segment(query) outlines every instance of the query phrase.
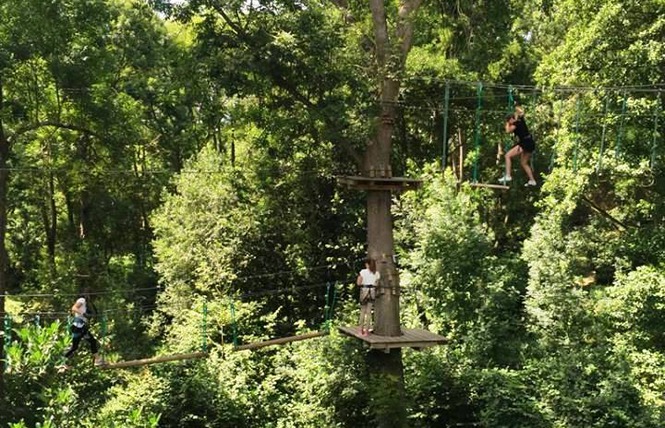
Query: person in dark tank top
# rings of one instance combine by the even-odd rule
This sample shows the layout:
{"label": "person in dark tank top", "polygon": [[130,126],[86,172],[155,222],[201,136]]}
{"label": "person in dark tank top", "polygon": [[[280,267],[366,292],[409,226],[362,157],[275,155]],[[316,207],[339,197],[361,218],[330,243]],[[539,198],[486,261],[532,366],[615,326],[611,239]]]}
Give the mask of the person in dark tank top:
{"label": "person in dark tank top", "polygon": [[528,178],[525,187],[533,186],[537,185],[530,163],[531,156],[535,150],[535,142],[528,129],[524,116],[524,111],[521,106],[516,105],[514,113],[506,117],[505,128],[505,132],[514,134],[517,142],[505,155],[505,175],[498,180],[503,184],[507,184],[512,181],[512,177],[511,173],[513,157],[520,156],[520,163]]}

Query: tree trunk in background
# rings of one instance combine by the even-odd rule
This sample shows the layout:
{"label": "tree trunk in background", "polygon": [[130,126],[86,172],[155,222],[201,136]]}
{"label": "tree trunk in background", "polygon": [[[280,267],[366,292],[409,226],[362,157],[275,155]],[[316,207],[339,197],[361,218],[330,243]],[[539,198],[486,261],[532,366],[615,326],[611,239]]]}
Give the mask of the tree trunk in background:
{"label": "tree trunk in background", "polygon": [[[394,40],[391,39],[383,0],[369,0],[374,28],[376,66],[381,110],[375,124],[377,133],[368,143],[364,156],[363,175],[371,177],[392,177],[392,169],[390,164],[396,109],[400,86],[400,77],[412,42],[412,15],[420,5],[421,0],[401,0],[399,7]],[[396,336],[401,334],[400,324],[399,285],[398,274],[393,262],[394,246],[390,191],[368,191],[367,204],[368,255],[376,260],[381,277],[375,308],[375,335]],[[391,350],[390,352],[372,351],[368,358],[371,374],[372,407],[375,413],[375,422],[378,427],[406,427],[406,414],[403,369],[401,350]]]}

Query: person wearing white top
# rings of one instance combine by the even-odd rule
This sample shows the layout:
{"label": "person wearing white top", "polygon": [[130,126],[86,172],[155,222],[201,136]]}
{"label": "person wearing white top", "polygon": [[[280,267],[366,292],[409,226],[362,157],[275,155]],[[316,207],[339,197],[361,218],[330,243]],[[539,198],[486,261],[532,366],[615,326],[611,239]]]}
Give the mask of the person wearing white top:
{"label": "person wearing white top", "polygon": [[365,260],[365,269],[362,269],[359,274],[356,281],[357,285],[361,287],[359,300],[361,305],[359,323],[361,331],[361,335],[368,335],[372,325],[372,313],[373,305],[376,295],[376,287],[380,279],[380,275],[376,268],[376,264],[374,260],[370,258]]}
{"label": "person wearing white top", "polygon": [[[72,343],[70,347],[66,352],[64,356],[66,360],[70,359],[78,349],[81,340],[85,340],[89,345],[94,358],[94,364],[97,366],[104,364],[103,360],[98,353],[99,346],[97,341],[88,329],[88,316],[90,315],[85,297],[81,296],[76,301],[72,307],[71,311],[74,317],[70,327],[70,331],[72,335]],[[69,368],[68,364],[63,364],[59,369],[63,371]]]}

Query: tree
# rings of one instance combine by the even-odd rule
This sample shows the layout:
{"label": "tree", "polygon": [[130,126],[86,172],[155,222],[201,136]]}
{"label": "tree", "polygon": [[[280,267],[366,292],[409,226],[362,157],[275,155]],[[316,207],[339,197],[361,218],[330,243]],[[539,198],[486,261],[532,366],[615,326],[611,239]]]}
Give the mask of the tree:
{"label": "tree", "polygon": [[[391,177],[392,138],[397,117],[395,106],[398,100],[401,82],[407,58],[413,44],[415,15],[421,4],[421,0],[404,0],[394,3],[381,0],[370,0],[369,5],[373,27],[373,45],[374,72],[372,76],[378,103],[378,113],[373,120],[373,133],[369,138],[363,154],[362,174],[366,176]],[[382,277],[381,284],[385,291],[377,299],[375,312],[376,316],[375,331],[378,335],[396,336],[401,334],[399,308],[399,286],[398,275],[392,258],[395,252],[391,211],[392,200],[390,191],[371,190],[367,194],[367,229],[368,255],[379,262]],[[372,352],[370,365],[376,372],[374,383],[374,395],[377,427],[405,426],[404,383],[401,350],[396,350],[388,353]],[[345,2],[337,2],[338,6],[345,7]]]}
{"label": "tree", "polygon": [[[187,93],[191,97],[179,96],[190,62],[183,55],[184,50],[171,40],[161,22],[147,6],[137,3],[69,0],[51,4],[35,1],[0,5],[0,148],[0,315],[5,316],[5,293],[28,289],[51,292],[55,282],[61,290],[72,292],[85,287],[101,289],[114,286],[131,278],[153,284],[149,250],[150,228],[148,213],[158,202],[159,194],[171,171],[177,169],[198,141],[182,129],[195,126],[192,111],[183,104],[195,104],[196,90]],[[59,302],[55,301],[37,303],[42,307]],[[137,33],[144,39],[137,48]]]}

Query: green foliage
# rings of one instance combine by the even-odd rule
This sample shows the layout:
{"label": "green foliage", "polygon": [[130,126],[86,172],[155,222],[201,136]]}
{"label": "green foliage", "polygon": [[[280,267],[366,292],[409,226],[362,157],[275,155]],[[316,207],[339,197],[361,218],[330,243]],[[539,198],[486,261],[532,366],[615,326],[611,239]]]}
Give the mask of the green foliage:
{"label": "green foliage", "polygon": [[[408,426],[569,427],[657,427],[665,422],[663,257],[665,253],[662,123],[661,97],[651,89],[662,86],[664,23],[661,0],[560,0],[424,2],[414,18],[413,48],[403,67],[392,57],[387,71],[376,69],[372,21],[366,1],[168,1],[27,0],[0,3],[0,143],[9,142],[6,246],[9,253],[7,292],[52,294],[50,298],[13,297],[6,306],[18,321],[8,348],[0,420],[12,427],[328,427],[367,426],[381,407],[396,425],[404,416],[394,402],[400,382],[371,376],[375,368],[361,344],[340,337],[332,327],[330,337],[250,353],[232,352],[230,343],[236,335],[242,344],[317,328],[323,320],[326,283],[340,283],[336,318],[343,324],[356,323],[357,304],[353,280],[365,248],[364,193],[337,189],[334,175],[354,174],[378,125],[377,77],[385,73],[401,82],[392,141],[393,175],[424,176],[424,190],[396,195],[393,203],[402,286],[402,324],[431,329],[452,339],[446,347],[404,354]],[[31,312],[65,313],[74,292],[91,286],[99,313],[91,322],[96,334],[104,327],[104,354],[113,360],[200,350],[205,338],[209,359],[110,372],[94,370],[84,348],[67,374],[54,370],[69,339],[62,323],[28,327]],[[495,152],[508,141],[501,127],[511,83],[539,145],[534,164],[543,188],[524,190],[515,185],[508,192],[472,189],[438,170],[447,118],[448,160],[464,146],[464,183],[477,159],[479,181],[493,181],[502,171]],[[452,80],[495,82],[485,86],[478,125],[476,85]],[[447,78],[451,93],[446,118],[442,99]],[[386,2],[389,14],[397,14],[399,2]],[[598,89],[554,90],[566,84]],[[399,27],[389,18],[388,31],[394,37]],[[150,5],[170,15],[156,15]]]}
{"label": "green foliage", "polygon": [[426,186],[422,194],[406,198],[405,207],[409,213],[405,222],[414,233],[409,237],[416,243],[408,258],[410,273],[407,285],[418,297],[415,303],[421,313],[420,318],[436,330],[444,331],[446,336],[454,340],[463,340],[470,357],[482,364],[514,365],[519,361],[519,344],[524,331],[520,320],[523,309],[522,300],[526,286],[523,276],[526,271],[522,263],[512,261],[507,257],[496,258],[493,254],[493,235],[488,225],[482,221],[478,211],[482,200],[468,189],[457,190],[449,175],[445,175],[443,179],[433,178]]}
{"label": "green foliage", "polygon": [[664,284],[665,278],[662,267],[643,266],[626,274],[620,275],[613,286],[606,289],[598,303],[599,314],[621,341],[627,341],[638,349],[661,352],[665,350],[665,338],[661,327],[665,324],[665,303]]}
{"label": "green foliage", "polygon": [[540,403],[536,398],[534,388],[530,378],[531,374],[528,370],[485,369],[474,373],[476,379],[471,379],[471,384],[473,389],[472,394],[476,401],[475,405],[480,409],[479,416],[482,426],[509,427],[546,427],[551,426],[541,412]]}
{"label": "green foliage", "polygon": [[438,349],[426,352],[405,352],[405,377],[407,394],[410,398],[409,421],[413,427],[425,427],[437,424],[452,426],[459,425],[472,424],[478,421],[477,416],[478,410],[470,398],[472,381],[468,368],[464,366],[464,362],[459,360],[454,353],[450,353],[445,349]]}
{"label": "green foliage", "polygon": [[112,427],[157,428],[160,418],[159,414],[164,411],[163,407],[169,398],[169,390],[166,381],[154,375],[149,371],[135,374],[132,373],[122,376],[121,383],[115,385],[107,391],[108,398],[93,419],[98,426]]}
{"label": "green foliage", "polygon": [[421,214],[413,227],[415,233],[417,246],[409,260],[413,270],[419,274],[413,279],[414,285],[425,293],[437,319],[450,319],[464,322],[474,317],[473,306],[477,307],[476,298],[480,278],[485,267],[476,262],[486,259],[491,253],[491,233],[481,222],[477,210],[477,202],[473,198],[473,194],[465,192],[457,193],[449,175],[442,180],[436,179],[424,189],[425,196],[411,203],[409,208]]}
{"label": "green foliage", "polygon": [[[105,398],[99,393],[109,387],[108,383],[92,365],[90,354],[75,357],[72,362],[75,367],[65,373],[58,373],[57,366],[63,363],[63,352],[71,339],[60,323],[56,322],[45,326],[28,325],[15,329],[16,336],[7,349],[8,369],[5,373],[5,390],[8,398],[6,407],[0,410],[3,420],[10,421],[22,420],[29,426],[64,426],[79,418],[85,426],[87,418],[93,416],[95,407]],[[87,406],[80,406],[81,396],[86,397]],[[80,349],[80,354],[88,353],[87,349]]]}

